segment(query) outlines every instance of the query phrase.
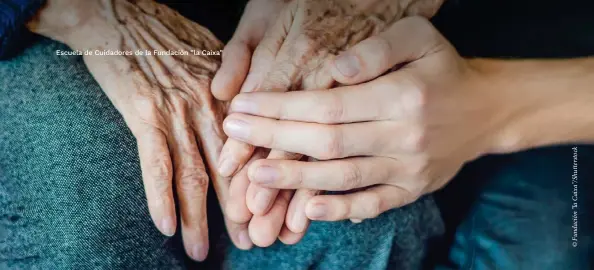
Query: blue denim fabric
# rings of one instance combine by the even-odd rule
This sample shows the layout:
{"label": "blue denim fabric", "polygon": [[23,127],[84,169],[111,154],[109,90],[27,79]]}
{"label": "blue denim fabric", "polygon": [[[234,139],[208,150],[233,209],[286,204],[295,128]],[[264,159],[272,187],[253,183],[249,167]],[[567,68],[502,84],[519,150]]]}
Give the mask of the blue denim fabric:
{"label": "blue denim fabric", "polygon": [[[456,269],[553,270],[594,269],[594,251],[593,247],[594,227],[592,215],[594,211],[594,146],[578,146],[579,160],[578,247],[573,247],[572,190],[573,145],[537,149],[516,154],[484,157],[464,167],[458,176],[441,192],[437,194],[448,232],[442,248],[434,251],[442,264],[441,268]],[[465,57],[516,58],[564,58],[594,56],[594,1],[584,0],[554,1],[550,0],[458,0],[448,1],[433,22]],[[567,89],[569,96],[572,89]]]}
{"label": "blue denim fabric", "polygon": [[[450,228],[455,234],[450,248],[448,265],[455,269],[528,269],[532,270],[583,269],[592,269],[594,265],[594,220],[591,215],[594,211],[594,146],[575,146],[577,153],[577,172],[574,179],[574,146],[563,146],[538,149],[511,155],[485,157],[467,166],[448,188],[439,197],[447,221],[458,220],[450,224]],[[574,232],[574,221],[578,223]],[[574,187],[578,195],[574,197]]]}

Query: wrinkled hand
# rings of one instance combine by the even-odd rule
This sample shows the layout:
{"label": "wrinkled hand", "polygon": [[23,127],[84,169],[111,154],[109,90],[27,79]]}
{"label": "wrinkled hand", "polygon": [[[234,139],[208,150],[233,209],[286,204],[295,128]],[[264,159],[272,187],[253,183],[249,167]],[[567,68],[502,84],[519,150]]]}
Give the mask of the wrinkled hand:
{"label": "wrinkled hand", "polygon": [[[137,141],[143,180],[151,216],[155,224],[163,234],[170,236],[174,234],[177,226],[173,186],[178,197],[182,235],[186,251],[194,260],[204,260],[208,252],[208,235],[206,201],[209,178],[206,172],[207,168],[214,172],[215,164],[225,139],[221,124],[225,109],[223,104],[215,101],[209,90],[211,79],[221,63],[217,56],[190,55],[85,55],[84,60],[89,70],[125,120]],[[49,2],[37,21],[30,26],[38,32],[62,41],[75,49],[96,51],[147,51],[152,52],[204,50],[219,51],[223,46],[208,30],[190,21],[171,9],[150,0],[126,1],[88,1],[82,5],[79,1],[55,0]],[[227,200],[228,180],[214,173],[212,179],[222,204]],[[236,231],[241,229],[238,225],[228,222],[228,229],[232,239],[238,241]],[[65,25],[57,23],[63,17],[67,18]],[[204,151],[205,163],[202,158],[200,148]],[[66,10],[67,14],[62,14],[60,10]]]}
{"label": "wrinkled hand", "polygon": [[[250,35],[245,26],[241,25],[234,40],[251,40],[243,43],[232,42],[226,47],[222,67],[214,79],[212,90],[215,96],[222,99],[229,99],[238,92],[267,91],[283,91],[309,89],[326,89],[332,86],[335,80],[330,72],[330,67],[336,54],[373,35],[379,33],[395,21],[405,16],[414,15],[432,16],[442,4],[441,0],[394,1],[382,0],[358,1],[340,1],[336,0],[322,1],[296,0],[289,3],[261,40],[259,35]],[[288,190],[281,191],[277,199],[278,190],[262,187],[254,183],[249,184],[246,171],[243,166],[253,154],[254,146],[230,138],[224,146],[219,165],[219,173],[225,176],[235,175],[231,183],[230,191],[232,195],[226,208],[229,218],[237,222],[250,222],[249,231],[251,239],[259,246],[267,246],[273,243],[277,236],[285,243],[296,243],[303,235],[309,223],[304,211],[305,203],[308,199],[315,195],[316,191],[304,189],[297,191],[294,195]],[[268,155],[268,159],[298,159],[302,156],[274,150]],[[246,18],[255,18],[258,11],[255,7],[258,1],[254,1],[252,7],[248,7],[242,23],[250,21]],[[249,61],[249,52],[254,46],[254,42],[258,44],[254,51],[247,77],[243,75],[247,73]],[[259,20],[260,25],[269,25],[270,16]],[[285,227],[281,226],[286,215]],[[242,46],[236,44],[252,44]]]}
{"label": "wrinkled hand", "polygon": [[[333,191],[353,191],[343,195],[320,195],[308,200],[305,212],[309,219],[330,221],[346,219],[364,219],[374,217],[385,211],[411,203],[424,194],[434,191],[442,187],[451,179],[464,163],[492,150],[495,136],[508,115],[500,112],[506,102],[497,96],[498,91],[488,91],[476,86],[483,78],[470,62],[461,58],[454,49],[427,20],[419,17],[410,17],[397,22],[382,34],[369,38],[344,53],[331,69],[335,79],[342,84],[363,83],[359,85],[336,88],[332,90],[282,93],[246,93],[238,95],[232,102],[230,110],[232,114],[225,119],[224,130],[229,137],[256,146],[304,154],[323,161],[305,162],[281,160],[258,160],[248,166],[248,177],[252,182],[262,186],[283,189],[297,189],[302,188]],[[341,65],[355,67],[347,77],[339,71]],[[366,82],[403,63],[401,68],[371,81]]]}

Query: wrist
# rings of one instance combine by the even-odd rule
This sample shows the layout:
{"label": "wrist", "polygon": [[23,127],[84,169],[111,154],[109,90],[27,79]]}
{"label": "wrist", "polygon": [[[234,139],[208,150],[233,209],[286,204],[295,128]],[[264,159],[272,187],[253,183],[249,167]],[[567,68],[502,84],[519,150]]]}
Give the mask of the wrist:
{"label": "wrist", "polygon": [[481,87],[487,91],[494,93],[490,97],[497,103],[498,123],[493,134],[491,153],[506,153],[515,152],[532,148],[552,145],[574,143],[590,143],[594,142],[594,71],[594,59],[589,57],[584,59],[555,60],[471,60],[478,73],[482,74]]}
{"label": "wrist", "polygon": [[94,44],[100,44],[101,40],[105,40],[105,36],[115,33],[107,24],[107,22],[104,17],[105,12],[102,10],[106,8],[97,0],[80,1],[76,0],[48,0],[46,4],[26,26],[31,31],[38,34],[64,43],[72,48],[81,50]]}

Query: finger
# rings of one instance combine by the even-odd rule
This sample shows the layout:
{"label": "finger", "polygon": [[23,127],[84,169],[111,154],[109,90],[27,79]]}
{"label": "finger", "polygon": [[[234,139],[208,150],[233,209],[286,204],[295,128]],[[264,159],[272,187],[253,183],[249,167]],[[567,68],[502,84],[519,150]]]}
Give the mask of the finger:
{"label": "finger", "polygon": [[[315,196],[323,192],[318,190],[302,189],[297,189],[291,201],[286,216],[285,225],[281,231],[279,238],[283,243],[291,245],[295,244],[301,240],[305,234],[311,222],[309,218],[306,217],[305,209],[308,201]],[[316,158],[308,157],[306,161],[313,162],[317,162]]]}
{"label": "finger", "polygon": [[172,149],[174,160],[176,188],[179,204],[181,219],[182,237],[187,254],[193,259],[199,261],[203,261],[206,257],[208,253],[208,231],[206,211],[206,201],[209,179],[193,131],[182,124],[176,124],[173,133],[173,140],[170,144]]}
{"label": "finger", "polygon": [[[261,90],[260,86],[264,80],[266,75],[272,67],[278,52],[284,41],[291,23],[290,9],[284,9],[283,14],[279,16],[277,23],[272,26],[266,33],[264,37],[255,50],[251,60],[251,65],[247,76],[241,88],[240,92],[251,92]],[[223,175],[231,175],[242,167],[252,154],[254,150],[253,146],[242,142],[230,139],[225,145],[225,150],[219,165],[219,172]]]}
{"label": "finger", "polygon": [[396,65],[415,61],[430,52],[442,38],[438,31],[435,29],[427,19],[420,17],[407,17],[393,24],[385,31],[377,35],[375,35],[361,42],[340,55],[334,60],[334,67],[332,70],[333,78],[340,83],[348,85],[356,84],[368,81],[381,75]]}
{"label": "finger", "polygon": [[[246,204],[246,195],[250,182],[247,175],[248,167],[245,166],[232,178],[229,190],[229,199],[226,205],[226,214],[230,220],[239,223],[247,223],[251,219],[252,215]],[[255,152],[253,156],[247,164],[251,164],[255,160],[266,158],[266,153],[263,149]]]}
{"label": "finger", "polygon": [[[245,204],[245,195],[248,184],[249,186],[249,181],[247,177],[247,168],[245,168],[235,176],[234,176],[229,185],[228,197],[226,201],[219,204],[221,204],[226,222],[228,233],[234,245],[238,248],[244,250],[250,250],[253,244],[249,236],[248,227],[248,223],[252,216]],[[263,158],[263,156],[257,156],[257,158]]]}
{"label": "finger", "polygon": [[238,248],[244,250],[248,250],[252,248],[253,244],[249,237],[248,228],[248,223],[237,223],[232,221],[226,217],[224,217],[224,221],[229,235],[233,244]]}
{"label": "finger", "polygon": [[[252,183],[249,187],[247,191],[247,205],[251,212],[256,215],[263,215],[268,212],[273,203],[277,196],[279,190],[260,186]],[[286,152],[282,151],[272,150],[266,159],[287,160],[296,160],[301,159],[302,155],[291,153]]]}
{"label": "finger", "polygon": [[283,243],[287,245],[293,245],[299,242],[304,237],[305,233],[305,232],[296,233],[288,229],[286,225],[283,225],[283,226],[279,235],[279,240]]}
{"label": "finger", "polygon": [[267,247],[273,244],[279,235],[281,230],[288,205],[292,195],[293,191],[289,190],[282,190],[279,194],[272,207],[268,213],[262,216],[253,216],[249,226],[249,235],[255,245],[262,247]]}
{"label": "finger", "polygon": [[[213,125],[211,121],[203,121],[204,118],[199,111],[194,111],[194,126],[199,138],[197,138],[203,148],[203,153],[208,165],[209,172],[216,172],[216,162],[220,155],[225,138],[221,125]],[[216,173],[210,173],[211,181],[217,196],[218,201],[224,214],[227,232],[230,237],[232,242],[240,249],[249,249],[252,245],[248,234],[247,223],[237,223],[229,220],[225,212],[225,207],[230,199],[230,178],[222,176]],[[220,123],[219,119],[214,123]]]}
{"label": "finger", "polygon": [[304,189],[297,189],[289,205],[286,217],[286,226],[291,232],[296,233],[304,233],[309,225],[310,221],[306,216],[305,211],[306,205],[308,201],[320,192],[316,190]]}
{"label": "finger", "polygon": [[252,216],[252,214],[247,207],[245,203],[245,196],[247,188],[250,184],[247,175],[247,168],[244,168],[232,178],[229,189],[229,198],[224,206],[225,217],[231,222],[237,225],[241,224],[245,224],[245,230],[238,233],[234,240],[232,239],[236,247],[245,250],[249,250],[253,245],[248,232],[247,227],[248,223]]}
{"label": "finger", "polygon": [[137,139],[140,162],[145,191],[147,198],[149,211],[154,222],[159,230],[165,235],[170,236],[174,235],[176,228],[176,219],[175,208],[172,189],[172,181],[173,169],[167,141],[165,134],[156,128],[147,127],[135,134]]}
{"label": "finger", "polygon": [[226,101],[231,100],[239,91],[248,73],[251,56],[251,50],[247,43],[244,41],[233,39],[226,45],[223,51],[221,67],[220,68],[215,75],[211,84],[211,91],[215,98]]}
{"label": "finger", "polygon": [[297,189],[302,188],[318,190],[339,191],[349,190],[387,182],[389,180],[393,182],[400,176],[401,177],[403,169],[401,163],[391,158],[373,157],[358,157],[338,160],[312,162],[308,162],[277,160],[259,160],[250,165],[248,169],[249,180],[263,186],[285,189]]}
{"label": "finger", "polygon": [[[405,123],[397,123],[389,121],[368,122],[339,125],[328,125],[287,121],[281,121],[241,114],[232,114],[224,120],[223,129],[228,136],[255,146],[302,154],[323,160],[334,159],[352,156],[378,155],[401,151],[407,153],[413,151],[427,143],[422,132]],[[393,134],[393,137],[383,136],[386,134]]]}
{"label": "finger", "polygon": [[297,91],[286,93],[274,93],[264,92],[240,94],[231,102],[229,113],[243,113],[270,118],[308,122],[335,124],[336,123],[346,123],[383,120],[394,118],[393,112],[398,110],[394,108],[398,105],[395,101],[401,98],[413,89],[411,83],[404,80],[394,83],[395,79],[390,80],[382,78],[376,81],[355,86],[348,86],[327,90]]}
{"label": "finger", "polygon": [[273,12],[281,9],[284,4],[280,1],[276,1],[264,3],[261,1],[250,1],[246,6],[244,13],[236,30],[232,38],[223,51],[222,63],[213,80],[211,87],[213,95],[220,100],[229,100],[235,96],[240,90],[249,70],[253,51],[261,41],[270,24],[276,20],[276,16]]}
{"label": "finger", "polygon": [[[247,230],[248,222],[238,222],[230,219],[226,209],[230,201],[235,199],[232,189],[241,189],[241,183],[233,188],[232,187],[233,182],[228,178],[212,172],[212,183],[216,192],[219,203],[223,211],[227,232],[231,239],[234,245],[240,249],[246,250],[251,248],[253,244],[249,238],[248,229]],[[214,172],[216,167],[212,165],[221,151],[223,139],[219,136],[213,136],[207,132],[201,136],[204,153],[208,162],[210,171]],[[245,205],[245,201],[243,199],[241,204]],[[247,181],[247,176],[242,180]],[[203,126],[202,131],[207,130]],[[236,186],[239,183],[235,183]]]}
{"label": "finger", "polygon": [[[263,41],[261,48],[266,52],[275,51],[274,63],[269,71],[264,78],[259,86],[258,91],[287,91],[291,88],[298,88],[311,89],[317,87],[311,84],[295,84],[302,81],[301,74],[302,70],[300,67],[307,63],[297,61],[301,60],[305,61],[306,57],[300,57],[307,53],[310,48],[310,43],[303,38],[299,39],[299,35],[294,31],[288,31],[293,23],[294,16],[287,16],[290,14],[286,13],[280,18],[281,22],[277,23],[278,27],[270,32]],[[247,203],[250,210],[256,215],[264,215],[272,206],[279,190],[261,187],[252,183],[248,189]],[[302,155],[282,151],[272,150],[267,159],[300,159]],[[278,37],[284,37],[281,43]],[[331,76],[327,76],[328,80],[332,80]],[[266,54],[271,56],[273,53]],[[289,8],[286,10],[293,10]]]}
{"label": "finger", "polygon": [[307,203],[306,210],[307,217],[312,220],[331,221],[335,221],[347,219],[356,219],[361,220],[375,217],[388,210],[406,205],[416,200],[419,197],[400,187],[388,185],[380,185],[365,190],[343,195],[322,195],[314,197]]}
{"label": "finger", "polygon": [[250,158],[255,150],[254,146],[250,145],[232,138],[228,138],[222,150],[221,154],[219,158],[218,166],[217,170],[222,176],[227,177],[233,176],[237,171],[241,169],[244,165]]}
{"label": "finger", "polygon": [[274,23],[266,32],[263,38],[254,51],[251,62],[249,73],[242,87],[240,92],[250,92],[257,91],[267,75],[272,68],[276,58],[288,34],[293,21],[292,11],[294,8],[294,4],[290,3],[291,7],[285,8]]}
{"label": "finger", "polygon": [[247,192],[246,201],[249,211],[255,215],[263,215],[267,213],[271,207],[279,191],[278,189],[265,188],[258,185],[254,183],[250,183]]}

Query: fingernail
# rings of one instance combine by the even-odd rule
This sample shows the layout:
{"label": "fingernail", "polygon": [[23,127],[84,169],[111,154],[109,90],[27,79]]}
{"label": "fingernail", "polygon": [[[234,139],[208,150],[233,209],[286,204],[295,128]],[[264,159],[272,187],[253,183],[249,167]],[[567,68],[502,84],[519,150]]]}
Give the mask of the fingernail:
{"label": "fingernail", "polygon": [[308,211],[307,216],[313,219],[318,219],[322,218],[326,215],[327,211],[327,206],[324,204],[316,204]]}
{"label": "fingernail", "polygon": [[347,77],[352,77],[356,75],[360,72],[360,67],[359,63],[358,58],[348,53],[347,53],[340,55],[335,61],[336,68],[337,68],[340,73]]}
{"label": "fingernail", "polygon": [[270,196],[269,192],[265,191],[258,191],[255,196],[254,198],[255,202],[255,206],[258,211],[263,214],[264,211],[266,211],[269,205],[271,196]]}
{"label": "fingernail", "polygon": [[247,139],[249,135],[250,131],[249,130],[249,126],[247,122],[240,120],[233,119],[229,120],[224,121],[224,130],[226,134],[230,137],[237,139]]}
{"label": "fingernail", "polygon": [[208,252],[208,248],[205,246],[201,244],[196,244],[192,249],[191,253],[191,257],[195,260],[199,261],[203,261],[206,259]]}
{"label": "fingernail", "polygon": [[230,114],[231,112],[252,113],[256,113],[256,109],[257,107],[256,103],[251,101],[250,98],[242,97],[241,96],[234,99],[230,107]]}
{"label": "fingernail", "polygon": [[249,249],[251,248],[253,244],[251,240],[247,231],[248,230],[242,230],[238,235],[239,240],[239,244],[240,244],[242,249]]}
{"label": "fingernail", "polygon": [[304,212],[295,211],[292,218],[293,228],[295,233],[300,233],[304,231],[307,224],[307,217],[305,217],[302,213]]}
{"label": "fingernail", "polygon": [[256,169],[252,180],[255,182],[262,184],[268,184],[272,183],[276,181],[280,178],[280,174],[277,169],[269,166],[261,166]]}
{"label": "fingernail", "polygon": [[228,177],[233,175],[238,165],[234,160],[230,159],[222,159],[219,164],[218,171],[219,169],[219,174],[220,174],[224,177]]}
{"label": "fingernail", "polygon": [[165,217],[167,218],[163,218],[161,222],[161,227],[162,233],[166,235],[167,236],[173,236],[175,232],[175,228],[173,224],[173,221],[171,217]]}

